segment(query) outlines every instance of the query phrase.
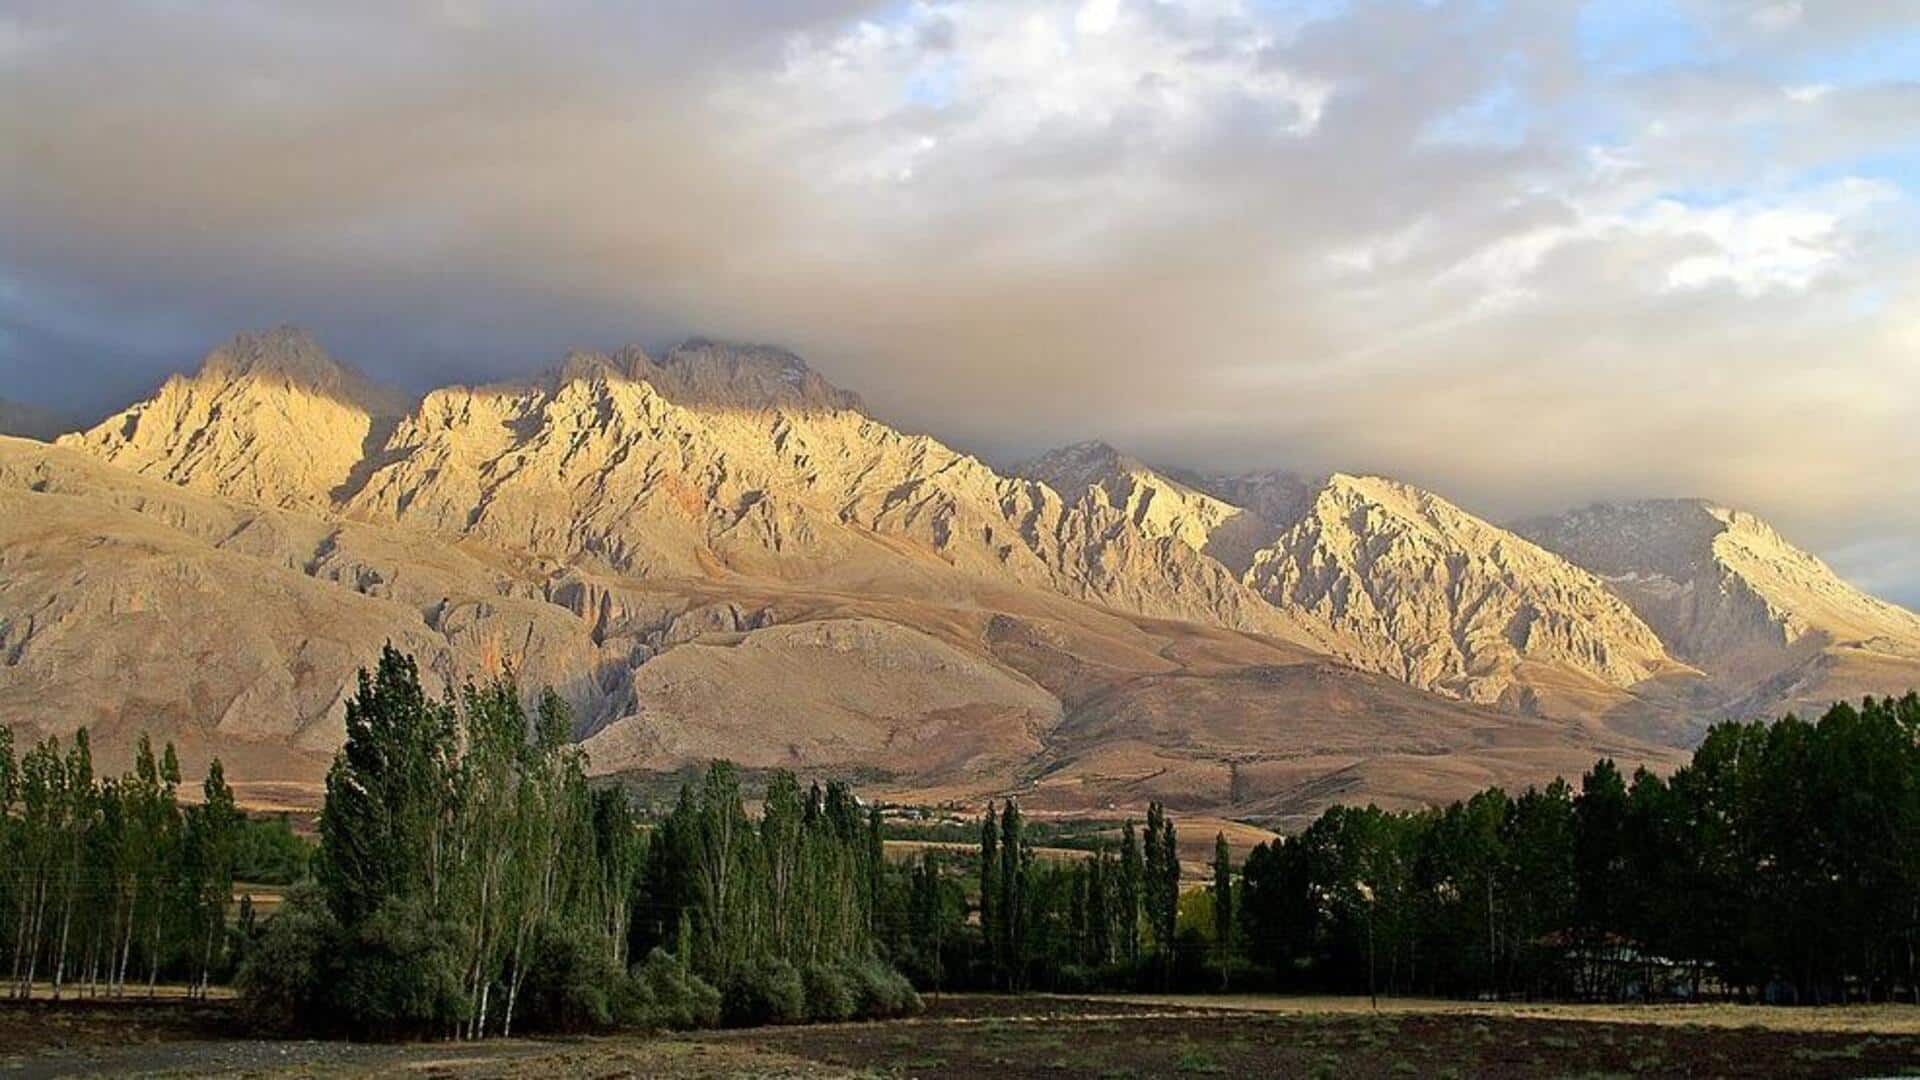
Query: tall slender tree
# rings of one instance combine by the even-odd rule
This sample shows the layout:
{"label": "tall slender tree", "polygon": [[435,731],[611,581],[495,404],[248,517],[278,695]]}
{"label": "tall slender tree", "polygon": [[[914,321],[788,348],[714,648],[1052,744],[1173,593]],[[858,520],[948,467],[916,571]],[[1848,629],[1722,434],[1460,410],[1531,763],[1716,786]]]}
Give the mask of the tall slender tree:
{"label": "tall slender tree", "polygon": [[1234,950],[1234,906],[1233,869],[1230,852],[1223,832],[1217,832],[1213,865],[1213,886],[1212,890],[1214,930],[1222,990],[1228,988]]}

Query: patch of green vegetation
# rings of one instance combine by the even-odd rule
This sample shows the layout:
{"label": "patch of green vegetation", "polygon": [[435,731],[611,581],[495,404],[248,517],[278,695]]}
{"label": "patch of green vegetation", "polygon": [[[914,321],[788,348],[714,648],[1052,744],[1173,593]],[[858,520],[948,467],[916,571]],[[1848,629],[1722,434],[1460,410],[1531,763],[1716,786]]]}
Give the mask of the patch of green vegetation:
{"label": "patch of green vegetation", "polygon": [[1861,1059],[1871,1045],[1871,1041],[1864,1041],[1850,1044],[1844,1047],[1828,1048],[1803,1046],[1794,1048],[1791,1053],[1795,1059],[1806,1062],[1814,1062]]}
{"label": "patch of green vegetation", "polygon": [[1189,1050],[1178,1059],[1175,1067],[1178,1072],[1189,1074],[1205,1074],[1212,1075],[1225,1073],[1226,1069],[1203,1051]]}

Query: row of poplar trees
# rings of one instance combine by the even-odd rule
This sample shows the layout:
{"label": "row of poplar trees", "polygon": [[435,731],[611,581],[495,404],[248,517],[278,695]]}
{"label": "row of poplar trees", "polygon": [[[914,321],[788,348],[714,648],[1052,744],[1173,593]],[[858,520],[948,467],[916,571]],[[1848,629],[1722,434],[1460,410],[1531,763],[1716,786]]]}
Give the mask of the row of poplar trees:
{"label": "row of poplar trees", "polygon": [[873,957],[885,866],[878,809],[861,807],[846,785],[836,782],[802,791],[792,773],[776,772],[767,784],[758,822],[747,815],[738,771],[728,762],[714,762],[699,785],[684,787],[674,809],[657,824],[638,901],[643,943],[691,950],[696,970],[722,986],[749,965],[777,960],[796,966],[853,962]]}
{"label": "row of poplar trees", "polygon": [[145,736],[139,740],[132,769],[122,776],[96,776],[87,731],[77,730],[65,747],[51,736],[16,755],[11,730],[0,727],[0,922],[11,957],[9,996],[29,997],[42,989],[51,995],[122,996],[132,986],[151,996],[161,975],[188,980],[190,994],[204,995],[215,974],[227,970],[233,938],[228,929],[235,850],[243,821],[217,759],[209,765],[199,803],[182,807],[177,795],[182,775],[171,743],[157,757]]}
{"label": "row of poplar trees", "polygon": [[988,808],[972,865],[928,862],[911,883],[910,930],[899,949],[923,982],[1010,988],[1176,987],[1570,998],[1730,997],[1787,1003],[1847,1000],[1920,1000],[1920,695],[1835,705],[1819,719],[1722,724],[1712,728],[1687,765],[1665,778],[1642,769],[1629,776],[1602,759],[1574,785],[1558,780],[1515,796],[1495,787],[1448,806],[1413,812],[1335,806],[1298,834],[1257,846],[1237,868],[1217,836],[1210,884],[1181,891],[1173,825],[1156,804],[1139,839],[1131,821],[1084,858],[1037,861],[1017,805]]}
{"label": "row of poplar trees", "polygon": [[541,961],[562,950],[576,963],[624,971],[629,897],[642,852],[640,836],[624,796],[613,790],[595,792],[586,784],[583,757],[571,741],[571,710],[549,689],[530,717],[511,677],[468,686],[456,697],[436,699],[423,692],[414,660],[388,647],[374,673],[363,672],[347,711],[345,743],[327,778],[316,869],[319,891],[338,940],[331,979],[335,1011],[368,1029],[436,1028],[470,1037],[511,1032],[523,987]]}
{"label": "row of poplar trees", "polygon": [[1920,1001],[1920,695],[1832,706],[1817,722],[1727,723],[1713,727],[1686,765],[1667,778],[1640,769],[1630,777],[1602,759],[1574,787],[1561,781],[1514,797],[1496,787],[1448,807],[1413,813],[1335,807],[1297,836],[1254,849],[1244,866],[1237,918],[1242,956],[1282,986],[1430,993],[1612,998],[1714,994],[1787,1003],[1859,999]]}
{"label": "row of poplar trees", "polygon": [[529,714],[510,675],[438,699],[423,692],[414,660],[389,647],[347,704],[346,741],[328,776],[313,888],[296,892],[272,922],[240,978],[244,997],[260,1020],[371,1036],[422,1035],[475,1038],[533,1027],[698,1026],[730,1019],[806,1019],[811,1015],[799,965],[807,964],[841,1020],[885,990],[909,997],[912,989],[892,969],[852,968],[852,960],[875,961],[875,900],[881,863],[877,824],[840,784],[802,794],[792,776],[775,776],[758,822],[747,815],[734,766],[719,762],[649,831],[619,787],[589,787],[565,702],[547,690]]}
{"label": "row of poplar trees", "polygon": [[[1115,847],[1100,846],[1087,858],[1058,868],[1037,862],[1016,800],[1008,799],[1001,808],[990,803],[981,822],[978,852],[978,920],[982,948],[974,976],[981,984],[1016,990],[1030,988],[1038,977],[1046,985],[1059,984],[1058,968],[1139,970],[1144,956],[1158,967],[1164,982],[1174,962],[1181,873],[1175,828],[1161,803],[1150,804],[1143,836],[1132,820],[1125,823]],[[920,904],[916,911],[939,910]]]}

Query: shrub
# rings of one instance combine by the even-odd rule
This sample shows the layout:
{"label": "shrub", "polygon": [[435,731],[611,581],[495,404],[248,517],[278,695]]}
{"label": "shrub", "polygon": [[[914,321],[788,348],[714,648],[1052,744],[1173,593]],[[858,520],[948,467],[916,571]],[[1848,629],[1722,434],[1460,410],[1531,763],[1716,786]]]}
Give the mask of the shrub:
{"label": "shrub", "polygon": [[868,1019],[897,1017],[917,1013],[923,1007],[919,995],[900,973],[882,961],[870,958],[853,962],[848,969],[858,1003],[857,1015]]}
{"label": "shrub", "polygon": [[573,1032],[604,1029],[614,1022],[614,999],[626,981],[602,946],[578,933],[548,923],[537,933],[531,954],[534,959],[520,994],[515,1024],[544,1031]]}
{"label": "shrub", "polygon": [[622,995],[622,1005],[631,1012],[618,1018],[623,1022],[654,1029],[684,1030],[718,1026],[721,1015],[721,994],[664,949],[654,948],[641,965],[635,966],[630,976],[631,987]]}
{"label": "shrub", "polygon": [[855,1016],[860,1005],[850,975],[840,967],[817,962],[808,965],[802,974],[809,1018],[817,1022],[835,1022],[848,1020]]}
{"label": "shrub", "polygon": [[453,926],[430,918],[421,903],[390,898],[362,920],[333,956],[327,982],[332,1012],[358,1037],[386,1038],[436,1033],[469,1014],[469,1007]]}
{"label": "shrub", "polygon": [[729,1026],[751,1026],[799,1023],[807,1019],[806,991],[798,971],[787,960],[775,958],[747,965],[733,975],[726,989],[723,1006],[723,1017]]}
{"label": "shrub", "polygon": [[1098,974],[1091,969],[1077,964],[1063,963],[1058,969],[1054,976],[1052,988],[1055,992],[1068,993],[1083,993],[1097,988]]}
{"label": "shrub", "polygon": [[338,947],[340,931],[318,894],[310,885],[290,892],[276,915],[268,921],[236,977],[242,1009],[253,1024],[269,1030],[292,1031],[322,1013],[321,1008],[328,983],[328,966]]}

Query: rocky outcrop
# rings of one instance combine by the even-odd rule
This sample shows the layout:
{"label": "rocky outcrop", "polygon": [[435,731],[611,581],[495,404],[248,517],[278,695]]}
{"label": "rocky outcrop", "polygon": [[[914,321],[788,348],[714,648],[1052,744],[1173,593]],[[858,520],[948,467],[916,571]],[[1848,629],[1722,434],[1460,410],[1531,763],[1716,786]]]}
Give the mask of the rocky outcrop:
{"label": "rocky outcrop", "polygon": [[1067,504],[1048,485],[1005,475],[926,436],[905,434],[877,421],[788,355],[702,344],[675,349],[657,366],[636,351],[613,357],[577,354],[551,376],[528,384],[437,390],[397,427],[362,489],[339,508],[346,516],[482,538],[499,546],[562,562],[586,561],[616,573],[665,578],[746,578],[885,586],[910,592],[942,587],[949,571],[1106,603],[1143,613],[1213,622],[1289,637],[1289,624],[1213,561],[1132,521],[1124,507]]}
{"label": "rocky outcrop", "polygon": [[1554,665],[1624,689],[1673,667],[1658,636],[1594,575],[1433,495],[1387,479],[1336,474],[1323,485],[1303,517],[1255,557],[1247,579],[1271,603],[1312,616],[1350,644],[1349,660],[1420,686],[1474,701],[1495,702],[1515,690],[1522,661]]}
{"label": "rocky outcrop", "polygon": [[1019,472],[1051,486],[1066,499],[1115,511],[1147,537],[1172,539],[1216,561],[1237,576],[1245,574],[1256,552],[1270,542],[1280,529],[1273,518],[1214,497],[1099,442],[1088,442],[1053,451],[1020,467]]}
{"label": "rocky outcrop", "polygon": [[[1337,474],[1315,483],[1282,473],[1192,478],[1204,491],[1098,443],[1086,443],[1047,454],[1021,469],[1088,505],[1112,508],[1148,535],[1173,539],[1225,566],[1323,651],[1422,688],[1482,703],[1518,697],[1530,677],[1522,665],[1557,670],[1622,689],[1674,668],[1656,634],[1590,573],[1433,495],[1386,479]],[[1248,507],[1227,501],[1229,493],[1247,499]]]}
{"label": "rocky outcrop", "polygon": [[78,447],[123,469],[195,489],[271,506],[328,507],[353,477],[354,469],[385,436],[384,420],[397,416],[406,406],[399,396],[334,361],[305,332],[286,327],[260,334],[242,334],[208,356],[197,374],[172,376],[152,397],[110,417],[88,431],[62,437],[61,444]]}
{"label": "rocky outcrop", "polygon": [[[1807,670],[1814,655],[1838,651],[1874,655],[1873,664],[1920,660],[1920,616],[1862,592],[1845,582],[1818,558],[1790,543],[1755,515],[1702,500],[1654,500],[1614,505],[1602,504],[1516,524],[1516,530],[1599,575],[1661,635],[1675,655],[1712,673],[1732,690],[1758,683],[1800,688],[1786,698],[1800,701],[1820,691],[1802,682],[1811,674],[1851,662],[1831,656]],[[1765,695],[1748,708],[1764,708]]]}

